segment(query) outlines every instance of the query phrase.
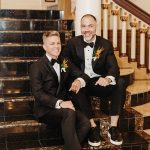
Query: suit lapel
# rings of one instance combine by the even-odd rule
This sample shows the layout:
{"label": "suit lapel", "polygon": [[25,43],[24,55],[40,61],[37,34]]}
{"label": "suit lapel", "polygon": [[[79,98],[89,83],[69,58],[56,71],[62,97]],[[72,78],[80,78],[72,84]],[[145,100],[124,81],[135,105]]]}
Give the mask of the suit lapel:
{"label": "suit lapel", "polygon": [[84,60],[85,62],[84,48],[83,41],[83,37],[82,35],[79,39],[78,43],[76,44],[77,46],[77,56],[79,56],[82,62],[81,63],[81,67],[82,71],[84,71],[85,65]]}
{"label": "suit lapel", "polygon": [[61,66],[62,62],[61,60],[60,67],[60,80],[59,85],[57,89],[56,95],[58,95],[64,85],[65,81],[67,77],[68,71],[67,70],[69,69],[66,69],[66,71],[65,73],[62,69],[61,71]]}
{"label": "suit lapel", "polygon": [[53,67],[46,56],[44,56],[44,57],[46,68],[48,68],[48,69],[53,75],[56,81],[58,82],[58,78],[56,73]]}
{"label": "suit lapel", "polygon": [[[97,50],[97,49],[101,47],[101,39],[97,36],[96,35],[96,40],[93,52],[93,55]],[[92,63],[93,69],[99,59],[93,60],[95,59],[92,59]]]}

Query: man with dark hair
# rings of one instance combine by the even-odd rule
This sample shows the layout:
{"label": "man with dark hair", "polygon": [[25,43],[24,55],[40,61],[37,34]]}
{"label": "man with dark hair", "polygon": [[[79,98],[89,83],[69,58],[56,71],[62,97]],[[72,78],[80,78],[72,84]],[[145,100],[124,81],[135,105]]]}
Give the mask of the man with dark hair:
{"label": "man with dark hair", "polygon": [[119,116],[123,106],[123,102],[125,98],[126,87],[125,86],[125,81],[121,78],[119,76],[119,68],[114,54],[113,47],[111,42],[101,37],[96,35],[96,31],[97,21],[96,19],[93,15],[89,14],[85,14],[81,19],[81,35],[74,37],[68,41],[66,48],[63,52],[63,55],[68,57],[79,69],[90,77],[90,81],[87,83],[86,87],[87,95],[92,96],[97,96],[104,100],[109,96],[111,96],[111,107],[110,114],[111,116],[110,127],[108,131],[108,135],[111,143],[117,145],[121,145],[123,141],[120,133],[117,127]]}

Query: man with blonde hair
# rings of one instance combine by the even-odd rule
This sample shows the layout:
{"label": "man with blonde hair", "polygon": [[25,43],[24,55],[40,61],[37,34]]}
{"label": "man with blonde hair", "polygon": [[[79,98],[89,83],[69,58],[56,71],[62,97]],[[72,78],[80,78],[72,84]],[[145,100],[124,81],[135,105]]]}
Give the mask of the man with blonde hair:
{"label": "man with blonde hair", "polygon": [[[75,108],[74,104],[73,104],[69,95],[69,91],[72,92],[76,92],[75,96],[79,94],[87,79],[87,77],[80,71],[66,58],[60,57],[61,49],[61,45],[60,36],[57,31],[48,31],[43,34],[43,49],[45,50],[46,54],[37,61],[30,66],[30,77],[32,89],[33,94],[35,98],[34,109],[34,113],[38,120],[50,126],[55,128],[61,126],[62,135],[64,140],[64,150],[81,150],[81,143],[87,135],[89,131],[90,127],[90,123],[88,118]],[[71,85],[69,89],[67,82],[70,77],[74,79],[73,83]]]}

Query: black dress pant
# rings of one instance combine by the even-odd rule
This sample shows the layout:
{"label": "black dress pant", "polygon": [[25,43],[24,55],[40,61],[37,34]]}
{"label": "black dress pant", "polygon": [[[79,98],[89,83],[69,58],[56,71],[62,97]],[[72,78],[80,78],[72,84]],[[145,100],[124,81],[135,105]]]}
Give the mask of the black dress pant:
{"label": "black dress pant", "polygon": [[81,149],[81,145],[80,145],[83,140],[84,140],[88,133],[90,128],[90,123],[88,118],[86,117],[79,111],[78,110],[74,111],[70,109],[66,109],[62,108],[60,109],[56,109],[50,110],[50,112],[43,116],[44,117],[39,118],[39,121],[44,123],[50,126],[61,126],[62,134],[64,141],[64,150],[79,150]]}
{"label": "black dress pant", "polygon": [[105,100],[109,97],[110,102],[111,100],[110,109],[110,114],[111,116],[120,115],[121,112],[123,107],[126,96],[126,89],[125,80],[123,78],[119,78],[117,84],[115,85],[109,85],[105,87],[99,85],[95,85],[95,84],[98,79],[98,77],[94,77],[96,78],[91,78],[88,84],[87,83],[86,91],[87,89],[87,94],[90,96],[95,96],[100,97],[100,99],[104,101]]}

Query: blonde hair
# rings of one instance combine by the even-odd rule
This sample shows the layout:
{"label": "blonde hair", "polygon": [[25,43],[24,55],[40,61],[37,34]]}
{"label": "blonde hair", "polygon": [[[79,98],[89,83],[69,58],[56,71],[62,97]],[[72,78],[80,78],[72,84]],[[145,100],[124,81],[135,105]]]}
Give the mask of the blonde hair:
{"label": "blonde hair", "polygon": [[43,33],[43,38],[42,36],[43,40],[43,44],[48,37],[56,36],[60,38],[60,35],[58,31],[45,31],[47,32]]}

